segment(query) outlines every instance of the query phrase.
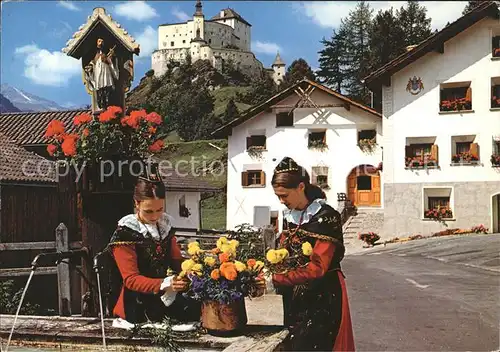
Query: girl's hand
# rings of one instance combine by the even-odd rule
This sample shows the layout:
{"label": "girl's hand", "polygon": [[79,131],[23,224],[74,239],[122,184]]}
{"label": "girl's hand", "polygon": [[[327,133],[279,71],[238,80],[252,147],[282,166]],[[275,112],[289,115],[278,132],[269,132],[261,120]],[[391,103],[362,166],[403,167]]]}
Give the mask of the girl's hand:
{"label": "girl's hand", "polygon": [[172,290],[176,292],[183,292],[188,290],[190,281],[186,278],[180,278],[176,276],[176,277],[173,278],[172,283]]}
{"label": "girl's hand", "polygon": [[258,276],[256,279],[256,286],[257,290],[256,291],[253,295],[255,297],[259,297],[263,295],[266,291],[266,282],[263,276]]}

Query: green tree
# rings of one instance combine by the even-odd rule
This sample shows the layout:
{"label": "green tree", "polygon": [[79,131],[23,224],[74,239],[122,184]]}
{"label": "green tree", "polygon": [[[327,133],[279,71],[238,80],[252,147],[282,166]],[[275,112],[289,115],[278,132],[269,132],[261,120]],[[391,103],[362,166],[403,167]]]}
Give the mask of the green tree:
{"label": "green tree", "polygon": [[228,122],[235,118],[239,113],[238,109],[235,103],[233,98],[231,98],[228,102],[226,106],[226,107],[223,120],[226,122]]}
{"label": "green tree", "polygon": [[273,80],[267,72],[263,72],[261,75],[252,81],[248,92],[244,94],[237,94],[238,100],[244,103],[251,105],[255,105],[261,103],[277,93],[278,90],[276,85]]}
{"label": "green tree", "polygon": [[376,70],[402,53],[405,47],[404,34],[402,29],[399,25],[398,20],[394,13],[393,8],[384,11],[380,10],[374,18],[372,22],[372,29],[370,39],[371,62],[372,70]]}
{"label": "green tree", "polygon": [[345,52],[347,44],[347,36],[345,27],[341,25],[337,32],[334,28],[330,41],[324,38],[320,41],[323,44],[324,48],[318,52],[319,56],[319,69],[316,74],[320,83],[334,87],[340,94],[344,89],[344,83],[347,79],[345,68]]}
{"label": "green tree", "polygon": [[468,2],[465,7],[462,13],[462,15],[464,15],[476,7],[480,5],[485,2],[489,2],[486,0],[482,0],[478,1],[468,1]]}
{"label": "green tree", "polygon": [[420,5],[417,1],[412,0],[407,2],[406,6],[402,6],[400,9],[396,11],[396,16],[398,20],[399,26],[402,31],[404,42],[404,47],[418,44],[429,37],[432,33],[431,26],[431,18],[427,18],[427,11],[425,7]]}
{"label": "green tree", "polygon": [[287,71],[285,74],[284,79],[279,88],[282,89],[293,85],[299,81],[305,78],[313,81],[317,80],[315,74],[308,63],[302,58],[293,61],[289,67],[288,66]]}

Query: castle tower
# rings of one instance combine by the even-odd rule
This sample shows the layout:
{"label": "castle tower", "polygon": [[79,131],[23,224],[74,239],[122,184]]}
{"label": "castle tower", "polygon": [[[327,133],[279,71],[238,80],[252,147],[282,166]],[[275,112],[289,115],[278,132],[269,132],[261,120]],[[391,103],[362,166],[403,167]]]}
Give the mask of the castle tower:
{"label": "castle tower", "polygon": [[278,85],[283,81],[285,74],[285,64],[281,58],[279,54],[279,52],[278,51],[275,59],[272,65],[272,68],[274,72],[273,74],[273,78],[274,82]]}
{"label": "castle tower", "polygon": [[204,13],[203,15],[201,0],[197,0],[196,3],[195,8],[195,12],[193,15],[194,29],[195,39],[204,39],[204,29],[205,25],[204,20]]}

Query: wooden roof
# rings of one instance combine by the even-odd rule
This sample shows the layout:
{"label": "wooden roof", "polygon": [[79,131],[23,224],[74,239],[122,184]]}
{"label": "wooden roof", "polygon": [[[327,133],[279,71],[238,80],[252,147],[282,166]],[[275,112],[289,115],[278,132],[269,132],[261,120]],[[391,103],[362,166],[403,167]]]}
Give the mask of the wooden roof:
{"label": "wooden roof", "polygon": [[305,78],[294,85],[282,91],[260,104],[252,107],[244,111],[237,117],[224,125],[211,134],[218,137],[223,137],[229,135],[232,129],[233,128],[250,119],[269,108],[273,105],[283,100],[292,94],[294,94],[296,89],[299,88],[305,89],[310,86],[317,88],[326,93],[334,97],[339,99],[343,102],[346,109],[350,109],[350,105],[354,106],[371,114],[378,118],[383,118],[380,113],[373,109],[360,103],[356,102],[341,94],[323,85]]}
{"label": "wooden roof", "polygon": [[410,50],[402,54],[364,78],[365,83],[372,89],[379,86],[384,85],[390,86],[390,77],[394,74],[408,65],[422,57],[428,53],[435,51],[435,52],[444,53],[444,43],[457,35],[479,21],[487,17],[499,18],[499,9],[496,1],[485,1],[441,30],[433,34]]}

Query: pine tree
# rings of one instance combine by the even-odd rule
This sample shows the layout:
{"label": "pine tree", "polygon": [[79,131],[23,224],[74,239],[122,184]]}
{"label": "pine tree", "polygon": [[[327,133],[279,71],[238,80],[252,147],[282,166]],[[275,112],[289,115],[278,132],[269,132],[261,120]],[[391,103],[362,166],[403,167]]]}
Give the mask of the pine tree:
{"label": "pine tree", "polygon": [[464,9],[462,13],[462,15],[464,15],[476,7],[487,1],[488,0],[482,0],[478,1],[468,1],[468,2]]}
{"label": "pine tree", "polygon": [[227,103],[224,115],[224,121],[227,122],[228,122],[235,118],[239,113],[238,109],[232,97]]}
{"label": "pine tree", "polygon": [[418,44],[429,37],[432,33],[431,26],[431,18],[427,18],[427,9],[423,6],[419,5],[418,1],[410,0],[407,4],[396,11],[396,16],[398,20],[399,26],[402,31],[405,47]]}
{"label": "pine tree", "polygon": [[393,8],[384,11],[380,10],[374,18],[372,24],[372,30],[370,40],[370,46],[372,61],[372,70],[376,70],[402,53],[405,46],[403,31],[399,25],[397,17],[394,14]]}
{"label": "pine tree", "polygon": [[344,26],[340,26],[337,32],[334,28],[330,41],[323,38],[321,42],[324,45],[324,49],[319,51],[319,69],[316,74],[317,74],[319,82],[332,87],[340,93],[344,90],[344,82],[346,81],[345,66],[345,53],[347,42],[346,32]]}
{"label": "pine tree", "polygon": [[280,86],[280,89],[283,89],[292,85],[305,78],[314,81],[317,79],[309,64],[302,58],[293,61],[288,68],[283,81]]}

